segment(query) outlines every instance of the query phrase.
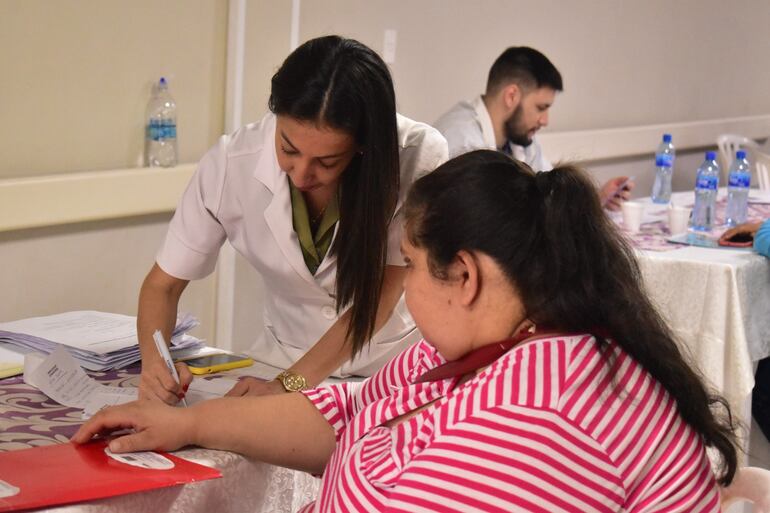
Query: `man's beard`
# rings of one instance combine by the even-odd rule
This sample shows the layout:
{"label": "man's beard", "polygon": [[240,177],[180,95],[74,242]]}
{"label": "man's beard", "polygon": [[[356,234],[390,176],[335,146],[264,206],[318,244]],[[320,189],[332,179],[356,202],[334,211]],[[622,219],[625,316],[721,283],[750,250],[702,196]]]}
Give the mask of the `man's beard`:
{"label": "man's beard", "polygon": [[532,144],[533,140],[528,136],[528,132],[521,126],[522,110],[521,103],[516,108],[514,112],[505,123],[505,131],[507,139],[514,144],[519,146],[526,147]]}

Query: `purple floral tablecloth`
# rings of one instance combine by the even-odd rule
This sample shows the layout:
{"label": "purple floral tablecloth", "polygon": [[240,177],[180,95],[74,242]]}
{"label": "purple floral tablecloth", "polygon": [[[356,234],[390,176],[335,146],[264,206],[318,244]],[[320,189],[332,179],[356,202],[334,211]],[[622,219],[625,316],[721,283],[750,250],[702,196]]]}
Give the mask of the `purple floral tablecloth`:
{"label": "purple floral tablecloth", "polygon": [[[681,244],[674,243],[667,240],[671,235],[668,230],[666,212],[663,210],[653,215],[653,217],[660,217],[658,221],[647,222],[642,224],[638,233],[632,234],[622,228],[622,214],[613,212],[612,218],[619,226],[634,247],[641,250],[658,251],[658,252],[675,250],[681,248]],[[756,221],[770,218],[770,204],[750,203],[748,207],[748,221]],[[710,236],[716,239],[727,229],[724,225],[724,216],[726,205],[726,199],[722,198],[717,202],[716,225]],[[692,207],[692,204],[682,205]]]}
{"label": "purple floral tablecloth", "polygon": [[[57,443],[67,442],[83,422],[81,409],[72,408],[58,404],[33,387],[24,383],[21,375],[0,380],[0,451],[16,450]],[[98,382],[114,386],[138,386],[140,367],[135,366],[130,368],[115,371],[90,373]]]}
{"label": "purple floral tablecloth", "polygon": [[[318,492],[320,480],[309,474],[248,459],[235,453],[189,447],[175,452],[176,456],[219,469],[224,477],[218,479],[62,506],[45,511],[60,513],[142,513],[158,511],[173,513],[207,513],[213,511],[232,513],[245,511],[278,513],[295,511],[313,500]],[[24,383],[21,375],[0,380],[0,451],[9,451],[67,442],[82,423],[82,410],[63,406],[53,401],[36,389]],[[140,366],[122,370],[89,374],[101,383],[116,386],[138,386]]]}

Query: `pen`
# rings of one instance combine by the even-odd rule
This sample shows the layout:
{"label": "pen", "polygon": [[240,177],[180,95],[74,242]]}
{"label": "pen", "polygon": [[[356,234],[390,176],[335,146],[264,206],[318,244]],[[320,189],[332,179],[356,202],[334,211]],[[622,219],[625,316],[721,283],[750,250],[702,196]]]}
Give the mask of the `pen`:
{"label": "pen", "polygon": [[[160,330],[156,330],[153,335],[153,338],[157,348],[161,356],[165,362],[174,380],[179,384],[180,382],[179,376],[175,367],[168,349],[168,347]],[[187,407],[187,403],[183,397],[181,400],[183,406]]]}

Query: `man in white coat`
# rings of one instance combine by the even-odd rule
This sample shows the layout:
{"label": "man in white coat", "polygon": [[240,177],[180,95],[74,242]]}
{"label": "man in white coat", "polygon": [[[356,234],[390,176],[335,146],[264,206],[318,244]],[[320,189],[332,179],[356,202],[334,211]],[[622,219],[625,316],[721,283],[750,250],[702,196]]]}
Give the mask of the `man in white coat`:
{"label": "man in white coat", "polygon": [[[549,171],[553,166],[545,157],[535,137],[536,131],[548,125],[550,108],[555,100],[556,93],[563,90],[562,76],[554,65],[539,51],[526,47],[512,47],[505,50],[491,67],[485,93],[470,101],[461,101],[438,119],[433,125],[447,138],[450,158],[477,149],[496,149],[526,163],[535,171]],[[626,177],[616,177],[604,184],[598,192],[607,209],[618,209],[621,202],[629,197],[629,192],[633,185]]]}

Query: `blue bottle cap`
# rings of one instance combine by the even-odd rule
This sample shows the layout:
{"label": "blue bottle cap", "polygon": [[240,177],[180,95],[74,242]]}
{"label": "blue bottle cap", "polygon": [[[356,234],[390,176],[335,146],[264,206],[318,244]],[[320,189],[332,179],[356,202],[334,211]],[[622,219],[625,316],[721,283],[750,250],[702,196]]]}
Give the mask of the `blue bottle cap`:
{"label": "blue bottle cap", "polygon": [[672,139],[672,138],[671,134],[666,133],[664,134],[663,135],[663,142],[668,143],[670,143]]}
{"label": "blue bottle cap", "polygon": [[736,158],[741,160],[746,158],[746,151],[742,150],[738,150],[736,153]]}
{"label": "blue bottle cap", "polygon": [[708,151],[707,153],[706,151],[706,157],[705,155],[706,160],[715,160],[716,158],[716,152],[712,151]]}
{"label": "blue bottle cap", "polygon": [[166,81],[165,77],[160,77],[159,83],[162,87],[163,86],[167,85],[167,81]]}

